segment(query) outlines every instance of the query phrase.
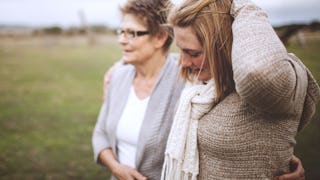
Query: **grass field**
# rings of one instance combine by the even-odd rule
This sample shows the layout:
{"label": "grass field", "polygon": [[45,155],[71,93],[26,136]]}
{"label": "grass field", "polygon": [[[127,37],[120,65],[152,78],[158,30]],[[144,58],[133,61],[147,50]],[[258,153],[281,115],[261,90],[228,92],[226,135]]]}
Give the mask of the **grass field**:
{"label": "grass field", "polygon": [[[84,39],[78,38],[49,37],[36,39],[26,38],[18,39],[6,38],[0,39],[0,129],[0,179],[107,179],[108,175],[106,170],[96,165],[93,161],[91,142],[91,135],[102,100],[102,78],[105,71],[110,65],[120,57],[120,49],[112,36],[94,45],[88,45]],[[317,113],[311,124],[301,132],[297,138],[298,142],[296,149],[296,155],[301,158],[306,171],[307,179],[320,179],[320,113],[318,108]],[[294,43],[289,47],[289,51],[297,54],[311,70],[319,83],[320,80],[320,39],[317,34],[316,38],[308,38],[307,47],[302,49]]]}

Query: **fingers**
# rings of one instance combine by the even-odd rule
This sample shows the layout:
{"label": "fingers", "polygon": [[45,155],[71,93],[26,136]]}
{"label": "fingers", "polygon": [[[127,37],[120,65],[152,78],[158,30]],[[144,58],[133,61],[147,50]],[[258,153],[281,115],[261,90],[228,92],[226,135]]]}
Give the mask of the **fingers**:
{"label": "fingers", "polygon": [[148,179],[136,170],[126,165],[120,164],[119,165],[116,172],[114,172],[114,175],[118,178],[116,179],[123,180],[146,180]]}
{"label": "fingers", "polygon": [[104,75],[103,91],[103,95],[104,99],[106,98],[106,93],[109,87],[109,84],[111,80],[112,76],[112,70],[110,71],[111,70],[107,71]]}
{"label": "fingers", "polygon": [[305,174],[301,175],[298,173],[293,172],[293,173],[286,174],[279,176],[274,177],[273,180],[303,180],[305,179],[304,175]]}
{"label": "fingers", "polygon": [[147,180],[147,177],[144,176],[137,171],[135,170],[133,170],[132,175],[133,175],[135,179],[140,180]]}
{"label": "fingers", "polygon": [[110,82],[112,78],[112,76],[114,72],[121,64],[121,62],[118,62],[116,63],[109,68],[107,72],[105,72],[104,76],[103,91],[103,97],[105,100],[106,96],[106,93],[108,90]]}
{"label": "fingers", "polygon": [[304,178],[305,171],[302,165],[302,163],[300,159],[293,155],[293,156],[290,162],[291,167],[293,167],[292,169],[293,173],[291,174],[295,174],[297,175],[301,178],[302,177]]}
{"label": "fingers", "polygon": [[113,68],[109,69],[104,75],[104,84],[109,84],[110,81],[112,77],[113,72]]}
{"label": "fingers", "polygon": [[293,172],[286,174],[284,174],[280,176],[274,177],[275,180],[301,180],[305,179],[305,171],[300,160],[300,159],[295,156],[294,155],[290,161],[290,168]]}

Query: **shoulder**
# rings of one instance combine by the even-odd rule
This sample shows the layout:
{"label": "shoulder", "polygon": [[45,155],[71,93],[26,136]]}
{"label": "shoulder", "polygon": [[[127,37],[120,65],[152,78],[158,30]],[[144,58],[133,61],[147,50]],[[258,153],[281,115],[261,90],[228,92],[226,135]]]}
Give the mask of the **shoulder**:
{"label": "shoulder", "polygon": [[169,77],[175,77],[175,79],[178,75],[179,71],[180,68],[179,67],[179,55],[176,53],[172,53],[168,54],[166,62],[163,68],[163,75]]}
{"label": "shoulder", "polygon": [[115,69],[113,73],[110,81],[109,88],[108,92],[113,94],[114,93],[118,94],[129,89],[135,73],[135,70],[133,66],[128,64],[124,64],[126,65],[121,65]]}
{"label": "shoulder", "polygon": [[171,64],[169,65],[175,68],[178,68],[179,66],[179,59],[180,57],[178,53],[169,53],[167,57],[167,61],[170,62],[167,64]]}
{"label": "shoulder", "polygon": [[171,54],[168,54],[166,62],[164,66],[160,77],[155,90],[159,90],[160,94],[158,94],[160,98],[161,97],[162,97],[164,93],[171,93],[171,96],[178,96],[174,98],[179,98],[181,92],[184,87],[184,83],[182,78],[179,75],[180,68],[179,67],[179,55],[170,53]]}
{"label": "shoulder", "polygon": [[112,76],[111,84],[112,83],[120,81],[118,80],[123,80],[125,78],[129,76],[132,76],[135,72],[135,70],[133,66],[129,64],[122,64],[124,65],[120,65],[117,69],[116,68]]}

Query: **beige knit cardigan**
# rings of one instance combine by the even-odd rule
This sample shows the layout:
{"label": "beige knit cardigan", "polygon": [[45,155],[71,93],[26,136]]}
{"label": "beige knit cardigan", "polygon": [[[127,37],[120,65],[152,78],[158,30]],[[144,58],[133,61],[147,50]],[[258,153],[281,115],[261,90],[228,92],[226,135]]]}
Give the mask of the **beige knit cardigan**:
{"label": "beige knit cardigan", "polygon": [[236,91],[225,98],[200,120],[198,130],[199,165],[200,173],[197,179],[272,179],[272,177],[289,171],[289,161],[293,154],[293,150],[296,143],[295,138],[298,131],[310,120],[313,115],[320,96],[319,87],[309,71],[294,55],[288,53],[269,23],[264,12],[248,0],[234,0],[231,13],[235,18],[233,25],[233,46],[232,55],[234,75],[236,86]]}

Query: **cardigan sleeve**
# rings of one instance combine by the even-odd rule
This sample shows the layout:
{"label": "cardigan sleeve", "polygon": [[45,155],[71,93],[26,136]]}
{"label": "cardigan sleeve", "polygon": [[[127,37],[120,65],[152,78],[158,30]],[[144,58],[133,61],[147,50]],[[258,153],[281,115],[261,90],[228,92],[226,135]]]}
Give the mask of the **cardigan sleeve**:
{"label": "cardigan sleeve", "polygon": [[249,0],[234,0],[230,12],[234,19],[232,26],[233,37],[232,54],[232,63],[234,74],[234,78],[236,86],[236,90],[240,97],[244,99],[255,108],[265,112],[276,113],[280,113],[292,111],[294,108],[294,100],[298,78],[302,79],[306,79],[306,77],[298,77],[299,75],[297,71],[301,71],[301,68],[292,62],[288,54],[286,49],[278,37],[268,20],[265,12],[263,11]]}
{"label": "cardigan sleeve", "polygon": [[103,149],[111,147],[110,142],[109,143],[107,132],[105,128],[105,122],[108,110],[107,102],[104,102],[100,110],[95,127],[93,133],[92,138],[92,142],[94,157],[95,162],[102,164],[101,163],[98,157],[100,153]]}
{"label": "cardigan sleeve", "polygon": [[93,131],[92,140],[93,151],[94,155],[94,159],[97,163],[101,164],[98,157],[101,151],[106,148],[111,148],[116,157],[116,127],[119,119],[122,113],[124,107],[127,101],[127,98],[130,91],[131,83],[135,73],[134,67],[131,65],[120,65],[113,73],[112,78],[109,85],[109,88],[106,94],[106,98],[102,106],[99,114],[97,120],[95,127]]}

